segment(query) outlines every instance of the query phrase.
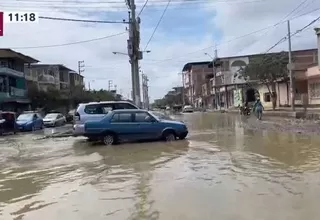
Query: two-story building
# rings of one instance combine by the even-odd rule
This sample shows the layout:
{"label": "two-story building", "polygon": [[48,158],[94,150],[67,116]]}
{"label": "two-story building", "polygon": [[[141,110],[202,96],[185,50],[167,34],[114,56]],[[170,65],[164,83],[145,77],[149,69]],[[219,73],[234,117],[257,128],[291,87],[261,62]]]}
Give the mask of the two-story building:
{"label": "two-story building", "polygon": [[59,64],[33,64],[29,66],[25,66],[25,73],[26,79],[28,84],[36,86],[39,90],[46,91],[49,89],[54,89],[62,91],[69,91],[73,86],[83,85],[83,77],[71,69],[68,68],[63,65]]}
{"label": "two-story building", "polygon": [[27,97],[26,80],[25,82],[24,66],[39,62],[39,61],[33,58],[14,51],[10,49],[0,49],[0,109],[3,110],[17,111],[19,108],[22,109],[27,108],[27,105],[29,105],[30,101]]}
{"label": "two-story building", "polygon": [[74,71],[70,71],[69,74],[70,86],[71,88],[76,87],[80,87],[80,86],[84,88],[85,84],[84,86],[84,77],[78,73]]}
{"label": "two-story building", "polygon": [[[255,101],[256,97],[259,96],[265,107],[272,107],[271,95],[266,86],[261,83],[258,79],[253,79],[246,81],[237,77],[236,74],[240,68],[248,65],[251,61],[262,54],[252,54],[254,55],[249,55],[229,57],[222,57],[215,60],[218,61],[219,65],[212,66],[212,61],[208,66],[209,70],[202,66],[202,71],[198,71],[198,74],[201,74],[201,80],[195,79],[193,68],[186,69],[186,67],[190,66],[190,63],[186,64],[182,70],[186,70],[185,75],[190,76],[184,84],[185,88],[189,91],[189,98],[191,94],[197,97],[209,97],[204,102],[206,107],[212,106],[215,108],[223,107],[224,108],[237,107],[246,101],[250,102]],[[292,54],[294,65],[293,73],[294,77],[294,89],[296,100],[294,104],[301,105],[301,94],[309,94],[309,104],[317,104],[318,96],[320,97],[320,84],[316,84],[315,78],[317,67],[317,59],[318,49],[310,49],[304,50],[293,51]],[[286,106],[291,105],[289,87],[289,82],[283,82],[279,81],[276,86],[277,100],[277,106]],[[194,92],[194,88],[199,87],[198,83],[202,83],[201,95]],[[200,62],[201,65],[207,65],[208,62]],[[309,72],[309,76],[307,76],[307,69]],[[309,82],[307,79],[309,77]]]}
{"label": "two-story building", "polygon": [[186,96],[189,103],[196,107],[202,107],[204,104],[205,99],[205,95],[202,93],[203,89],[203,85],[207,80],[207,75],[212,74],[212,68],[209,68],[210,61],[205,61],[207,62],[194,62],[185,64],[182,71],[183,77],[183,85],[185,93]]}

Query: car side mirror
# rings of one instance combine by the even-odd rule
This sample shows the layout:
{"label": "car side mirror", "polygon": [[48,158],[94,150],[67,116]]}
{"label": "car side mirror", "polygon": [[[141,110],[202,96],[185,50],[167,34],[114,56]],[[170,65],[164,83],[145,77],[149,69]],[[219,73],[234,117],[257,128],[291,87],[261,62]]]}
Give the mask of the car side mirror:
{"label": "car side mirror", "polygon": [[157,121],[155,118],[151,118],[151,122],[154,123],[158,122]]}

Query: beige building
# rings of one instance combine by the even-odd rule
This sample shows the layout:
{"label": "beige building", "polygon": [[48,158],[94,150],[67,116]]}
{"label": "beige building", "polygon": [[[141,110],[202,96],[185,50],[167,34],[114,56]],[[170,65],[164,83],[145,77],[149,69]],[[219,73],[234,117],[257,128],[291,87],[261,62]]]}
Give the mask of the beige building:
{"label": "beige building", "polygon": [[63,65],[59,64],[33,64],[25,67],[25,77],[28,85],[35,85],[39,90],[46,91],[51,88],[51,89],[62,90],[71,90],[74,86],[83,85],[83,77],[71,69],[68,68]]}

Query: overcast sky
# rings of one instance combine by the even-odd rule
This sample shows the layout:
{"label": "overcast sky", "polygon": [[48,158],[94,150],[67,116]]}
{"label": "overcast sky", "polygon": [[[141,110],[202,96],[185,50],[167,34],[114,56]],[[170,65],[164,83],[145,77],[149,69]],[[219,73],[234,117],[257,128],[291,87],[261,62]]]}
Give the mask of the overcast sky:
{"label": "overcast sky", "polygon": [[[161,23],[147,49],[152,52],[144,55],[144,60],[140,62],[141,68],[149,77],[149,88],[151,99],[161,98],[164,94],[174,86],[181,85],[180,75],[178,75],[185,63],[197,61],[206,61],[210,59],[205,53],[214,54],[214,45],[217,44],[218,56],[232,56],[264,52],[279,40],[287,34],[287,28],[286,19],[291,19],[291,28],[293,32],[303,27],[320,15],[320,0],[180,0],[172,0],[170,5]],[[77,71],[78,60],[85,60],[85,75],[86,86],[90,82],[91,88],[100,89],[108,89],[108,80],[112,80],[122,94],[127,97],[131,91],[131,83],[130,66],[127,55],[115,55],[111,52],[118,52],[127,53],[127,33],[109,38],[78,44],[63,46],[41,47],[42,46],[58,45],[94,39],[125,32],[126,24],[94,24],[45,20],[41,20],[36,24],[6,24],[4,37],[0,38],[0,47],[13,49],[35,58],[44,63],[63,64]],[[128,18],[127,10],[124,0],[18,0],[1,0],[0,5],[2,11],[37,12],[42,16],[70,18],[121,21]],[[150,0],[141,15],[141,50],[143,50],[161,16],[167,2],[163,0]],[[313,28],[319,26],[320,22],[317,22],[309,28],[293,37],[292,42],[293,50],[316,48],[316,38]],[[275,47],[273,51],[287,50],[287,41]],[[141,10],[144,0],[137,0],[137,11]],[[22,48],[24,47],[39,47],[37,48]]]}

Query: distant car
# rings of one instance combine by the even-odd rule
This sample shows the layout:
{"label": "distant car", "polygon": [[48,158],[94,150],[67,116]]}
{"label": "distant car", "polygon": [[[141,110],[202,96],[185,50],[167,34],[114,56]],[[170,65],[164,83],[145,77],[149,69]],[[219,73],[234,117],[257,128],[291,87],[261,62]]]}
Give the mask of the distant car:
{"label": "distant car", "polygon": [[17,126],[20,131],[33,131],[41,129],[45,128],[44,127],[43,119],[39,113],[35,113],[29,112],[31,113],[23,113],[19,115],[16,121]]}
{"label": "distant car", "polygon": [[43,122],[45,126],[50,126],[54,127],[64,125],[66,123],[66,119],[65,116],[64,116],[60,113],[50,113],[48,114],[43,118]]}
{"label": "distant car", "polygon": [[79,105],[74,115],[74,122],[73,131],[74,136],[82,136],[84,132],[84,126],[85,122],[91,120],[89,121],[95,120],[100,121],[109,111],[119,109],[138,109],[138,107],[127,101],[105,101],[101,102],[97,102],[83,103],[79,104]]}
{"label": "distant car", "polygon": [[159,119],[157,116],[146,110],[138,109],[128,109],[124,110],[119,110],[109,111],[101,121],[87,121],[85,124],[85,133],[83,135],[91,139],[100,140],[106,145],[110,145],[125,141],[159,140],[172,141],[178,139],[185,139],[188,133],[187,126],[183,122],[170,120]]}
{"label": "distant car", "polygon": [[183,112],[187,112],[191,113],[194,112],[194,108],[190,105],[186,105],[185,107],[184,105]]}

